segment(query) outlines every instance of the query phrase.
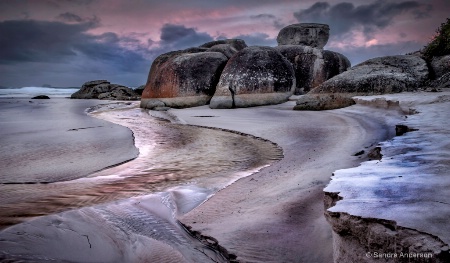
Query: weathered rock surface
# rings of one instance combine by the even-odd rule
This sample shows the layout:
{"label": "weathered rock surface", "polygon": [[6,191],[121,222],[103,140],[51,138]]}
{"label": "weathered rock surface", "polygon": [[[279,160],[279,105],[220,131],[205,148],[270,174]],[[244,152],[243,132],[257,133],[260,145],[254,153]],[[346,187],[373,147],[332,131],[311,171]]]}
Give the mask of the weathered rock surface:
{"label": "weathered rock surface", "polygon": [[76,92],[71,95],[71,99],[93,99],[116,100],[139,100],[140,96],[130,88],[120,85],[116,84],[112,84],[105,80],[96,80],[94,81],[86,82],[79,91]]}
{"label": "weathered rock surface", "polygon": [[450,72],[448,72],[437,79],[428,81],[425,87],[429,87],[431,90],[432,91],[437,91],[446,88],[450,88]]}
{"label": "weathered rock surface", "polygon": [[312,111],[329,110],[336,109],[350,106],[355,104],[355,102],[350,95],[346,94],[307,94],[302,96],[297,100],[296,105],[293,109],[296,110],[303,110]]}
{"label": "weathered rock surface", "polygon": [[433,72],[435,78],[437,79],[441,77],[445,74],[450,72],[450,55],[445,55],[447,56],[433,57],[433,59],[431,61],[430,65]]}
{"label": "weathered rock surface", "polygon": [[37,96],[31,98],[33,99],[50,99],[50,97],[46,95],[39,95]]}
{"label": "weathered rock surface", "polygon": [[405,91],[414,91],[424,83],[428,77],[428,68],[424,59],[411,55],[399,55],[397,56],[388,56],[371,59],[359,64],[340,74],[326,81],[319,86],[310,91],[310,93],[318,94],[319,93],[352,93],[356,95],[369,95],[391,93],[395,93]]}
{"label": "weathered rock surface", "polygon": [[239,51],[247,47],[247,45],[244,40],[238,39],[227,39],[223,40],[219,40],[210,42],[208,42],[200,46],[202,48],[211,48],[218,45],[224,45],[222,44],[229,45]]}
{"label": "weathered rock surface", "polygon": [[293,68],[289,61],[275,49],[270,47],[260,47],[254,46],[245,48],[230,58],[223,71],[216,89],[214,96],[211,100],[210,104],[210,108],[224,108],[247,107],[263,105],[276,104],[284,102],[292,95],[295,88],[295,77]]}
{"label": "weathered rock surface", "polygon": [[295,94],[298,95],[303,94],[307,92],[321,84],[325,81],[347,70],[351,65],[349,60],[342,54],[335,52],[311,47],[302,45],[283,45],[274,48],[276,49],[291,62],[294,68],[296,80],[296,85]]}
{"label": "weathered rock surface", "polygon": [[329,26],[325,24],[307,23],[302,23],[298,24],[293,24],[283,28],[278,34],[277,39],[278,45],[304,45],[314,47],[321,49],[325,46],[329,38]]}
{"label": "weathered rock surface", "polygon": [[216,85],[220,78],[220,74],[228,59],[223,53],[206,51],[197,52],[203,48],[195,48],[186,50],[171,52],[161,55],[153,62],[145,88],[142,94],[141,107],[151,109],[155,107],[167,107],[180,108],[204,105],[208,103],[215,91]]}
{"label": "weathered rock surface", "polygon": [[371,59],[360,64],[324,82],[320,85],[313,89],[306,95],[302,97],[298,100],[294,110],[328,110],[346,107],[355,104],[351,97],[358,95],[367,95],[391,93],[416,90],[428,79],[428,68],[425,61],[420,57],[409,55],[398,55]]}

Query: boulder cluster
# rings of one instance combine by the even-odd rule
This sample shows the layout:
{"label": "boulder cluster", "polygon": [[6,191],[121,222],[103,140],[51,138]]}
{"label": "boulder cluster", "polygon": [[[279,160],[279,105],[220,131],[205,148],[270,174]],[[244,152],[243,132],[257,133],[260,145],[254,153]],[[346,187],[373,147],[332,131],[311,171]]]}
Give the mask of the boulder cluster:
{"label": "boulder cluster", "polygon": [[450,87],[450,55],[435,57],[428,63],[419,51],[409,55],[401,55],[380,57],[367,60],[332,78],[324,82],[299,99],[296,104],[293,110],[326,110],[340,108],[349,106],[355,103],[351,97],[356,96],[375,95],[408,91],[416,91],[420,89],[432,91]]}
{"label": "boulder cluster", "polygon": [[105,80],[96,80],[87,82],[82,85],[81,89],[71,95],[71,99],[92,99],[115,100],[139,100],[140,98],[139,94],[132,89],[128,87],[116,84],[112,84]]}
{"label": "boulder cluster", "polygon": [[247,46],[243,40],[235,39],[220,40],[206,43],[200,46],[163,54],[156,58],[152,64],[141,100],[141,107],[151,109],[171,107],[176,108],[183,108],[209,104],[210,108],[224,108],[247,107],[283,103],[293,94],[301,95],[321,84],[328,79],[345,71],[351,66],[349,60],[341,54],[323,49],[329,37],[329,25],[317,24],[294,24],[281,29],[277,38],[278,47]]}

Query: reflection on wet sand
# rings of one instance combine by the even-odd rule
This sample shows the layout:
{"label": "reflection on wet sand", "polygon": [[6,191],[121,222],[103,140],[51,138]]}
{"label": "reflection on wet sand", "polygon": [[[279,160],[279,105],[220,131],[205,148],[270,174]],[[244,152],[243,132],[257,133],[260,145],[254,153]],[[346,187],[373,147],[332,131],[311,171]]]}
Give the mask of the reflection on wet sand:
{"label": "reflection on wet sand", "polygon": [[161,191],[179,185],[187,185],[192,184],[200,187],[209,189],[212,193],[225,186],[244,174],[269,164],[282,156],[281,150],[271,143],[251,137],[213,129],[202,128],[170,123],[152,117],[134,105],[130,105],[125,108],[111,109],[118,105],[111,104],[91,113],[93,116],[125,126],[131,129],[134,133],[136,146],[140,151],[139,157],[127,163],[101,171],[84,178],[70,181],[47,184],[20,184],[0,185],[0,229],[19,223],[32,217],[50,214],[73,209]]}

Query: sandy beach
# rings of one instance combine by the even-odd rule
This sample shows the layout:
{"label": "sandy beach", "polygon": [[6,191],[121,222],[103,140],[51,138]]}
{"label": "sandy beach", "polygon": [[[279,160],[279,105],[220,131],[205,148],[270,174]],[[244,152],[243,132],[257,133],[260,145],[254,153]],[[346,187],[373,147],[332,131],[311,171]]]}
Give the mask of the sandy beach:
{"label": "sandy beach", "polygon": [[[292,101],[279,105],[243,109],[221,110],[211,110],[205,107],[168,111],[178,122],[233,130],[254,135],[274,142],[283,148],[284,158],[278,162],[248,177],[242,179],[222,190],[200,206],[181,218],[183,223],[204,234],[216,238],[220,244],[236,255],[239,261],[246,262],[332,262],[332,248],[331,227],[325,222],[323,203],[323,189],[328,183],[332,174],[335,170],[358,165],[363,160],[352,155],[362,150],[368,150],[379,142],[394,136],[395,130],[395,122],[401,118],[395,111],[383,111],[373,112],[370,108],[358,106],[340,110],[319,112],[292,112]],[[195,118],[199,115],[215,116],[215,118]]]}
{"label": "sandy beach", "polygon": [[[226,262],[235,257],[238,262],[333,262],[333,240],[331,227],[324,217],[324,190],[335,170],[344,171],[368,160],[366,154],[356,155],[360,151],[367,153],[382,142],[395,136],[395,125],[408,119],[400,108],[384,109],[361,105],[330,111],[291,111],[295,102],[290,101],[284,104],[250,108],[213,110],[206,106],[183,109],[171,109],[167,112],[140,110],[136,104],[115,103],[100,107],[94,118],[83,113],[85,117],[104,123],[101,119],[128,127],[134,136],[134,143],[140,152],[139,157],[130,162],[92,174],[85,178],[56,183],[31,185],[37,187],[65,186],[51,195],[43,194],[43,189],[21,201],[33,205],[31,199],[36,198],[65,207],[74,209],[64,212],[53,208],[38,217],[0,231],[2,258],[33,260],[41,259],[72,260],[79,262],[101,261],[107,259],[111,262],[141,262],[151,258],[169,262]],[[16,200],[10,199],[11,206],[3,210],[19,211],[25,207],[12,208]],[[204,236],[200,241],[191,235],[195,231]],[[216,245],[216,239],[221,248],[211,247],[208,242]],[[78,206],[70,207],[71,202],[80,202]],[[85,253],[71,253],[74,248]],[[2,184],[3,189],[16,185]],[[153,178],[165,171],[165,176]]]}

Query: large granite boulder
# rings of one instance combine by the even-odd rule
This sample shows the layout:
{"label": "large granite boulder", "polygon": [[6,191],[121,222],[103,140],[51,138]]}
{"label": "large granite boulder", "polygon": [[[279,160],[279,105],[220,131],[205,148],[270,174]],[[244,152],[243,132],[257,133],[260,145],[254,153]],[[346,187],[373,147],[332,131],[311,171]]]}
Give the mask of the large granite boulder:
{"label": "large granite boulder", "polygon": [[359,64],[340,74],[326,81],[299,99],[296,104],[293,110],[324,110],[335,109],[349,106],[353,104],[352,96],[361,95],[370,95],[390,93],[395,93],[405,91],[413,91],[418,89],[428,78],[428,68],[425,60],[417,56],[411,55],[400,55],[396,56],[388,56],[371,59]]}
{"label": "large granite boulder", "polygon": [[71,99],[93,99],[116,100],[139,100],[140,96],[130,88],[120,85],[116,84],[112,84],[105,80],[94,80],[96,81],[91,81],[84,83],[81,89],[71,95]]}
{"label": "large granite boulder", "polygon": [[208,103],[215,91],[216,84],[219,81],[220,75],[228,59],[226,56],[219,52],[209,52],[207,48],[201,47],[199,48],[193,48],[181,51],[170,52],[159,56],[153,63],[150,70],[146,86],[142,94],[141,107],[152,109],[156,107],[162,107],[183,108],[204,105]]}
{"label": "large granite boulder", "polygon": [[210,108],[224,108],[247,107],[274,104],[285,102],[293,94],[295,87],[295,77],[293,68],[289,61],[275,49],[270,47],[264,47],[252,46],[242,50],[230,58],[223,71],[216,89],[214,96],[211,100],[210,104]]}
{"label": "large granite boulder", "polygon": [[450,72],[450,55],[446,55],[446,56],[433,57],[430,64],[432,70],[434,75],[435,79],[437,79],[441,77],[445,74]]}
{"label": "large granite boulder", "polygon": [[283,45],[274,48],[276,49],[291,62],[294,68],[296,80],[296,85],[295,94],[300,95],[307,92],[321,84],[325,81],[347,70],[351,65],[349,60],[342,54],[335,52],[302,45]]}
{"label": "large granite boulder", "polygon": [[357,95],[370,95],[390,93],[395,93],[405,91],[414,91],[424,83],[427,79],[429,74],[427,64],[422,58],[411,55],[399,55],[395,56],[388,56],[371,59],[359,64],[340,74],[326,81],[319,86],[310,91],[309,94],[349,93]]}
{"label": "large granite boulder", "polygon": [[307,23],[302,23],[298,24],[294,24],[287,26],[280,30],[277,39],[278,45],[304,45],[314,47],[321,49],[325,46],[329,38],[329,26],[325,24]]}

